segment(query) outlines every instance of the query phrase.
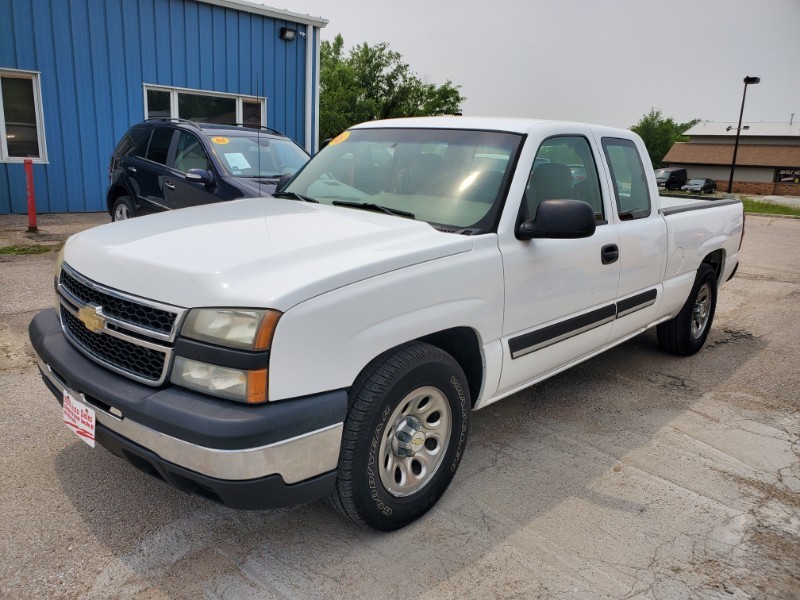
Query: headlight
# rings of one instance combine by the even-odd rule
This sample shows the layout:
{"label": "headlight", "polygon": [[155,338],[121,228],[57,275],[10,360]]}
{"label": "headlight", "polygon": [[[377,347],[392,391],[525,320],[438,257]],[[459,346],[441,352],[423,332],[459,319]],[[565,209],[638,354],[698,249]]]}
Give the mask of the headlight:
{"label": "headlight", "polygon": [[193,309],[189,313],[182,327],[181,335],[193,339],[238,349],[253,350],[266,350],[270,347],[275,328],[281,313],[273,310],[241,309]]}
{"label": "headlight", "polygon": [[212,395],[241,402],[258,403],[266,401],[267,379],[267,370],[246,371],[213,365],[176,356],[171,378],[172,383]]}

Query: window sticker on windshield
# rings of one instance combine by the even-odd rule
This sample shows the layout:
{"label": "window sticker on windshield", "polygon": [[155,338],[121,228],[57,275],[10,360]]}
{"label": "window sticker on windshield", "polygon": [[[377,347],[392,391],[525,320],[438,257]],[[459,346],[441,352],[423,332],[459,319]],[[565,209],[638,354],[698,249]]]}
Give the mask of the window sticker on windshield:
{"label": "window sticker on windshield", "polygon": [[242,153],[238,152],[236,153],[224,153],[225,158],[229,165],[232,170],[243,170],[251,168],[250,164]]}
{"label": "window sticker on windshield", "polygon": [[229,143],[229,139],[225,137],[213,137],[211,139],[214,144],[223,145],[227,144]]}
{"label": "window sticker on windshield", "polygon": [[332,146],[340,143],[343,142],[348,139],[350,135],[350,131],[345,131],[340,134],[330,141],[328,145]]}

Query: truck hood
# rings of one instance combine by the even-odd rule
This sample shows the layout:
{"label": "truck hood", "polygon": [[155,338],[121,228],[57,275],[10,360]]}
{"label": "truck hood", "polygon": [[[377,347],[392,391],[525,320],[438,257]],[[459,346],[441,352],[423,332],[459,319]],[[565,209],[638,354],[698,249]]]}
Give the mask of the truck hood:
{"label": "truck hood", "polygon": [[426,261],[472,250],[474,240],[462,235],[440,232],[424,222],[355,209],[312,204],[287,199],[255,198],[179,210],[100,226],[71,237],[65,245],[64,258],[69,265],[88,278],[121,291],[181,307],[222,306],[263,307],[285,311],[299,302],[355,282]]}

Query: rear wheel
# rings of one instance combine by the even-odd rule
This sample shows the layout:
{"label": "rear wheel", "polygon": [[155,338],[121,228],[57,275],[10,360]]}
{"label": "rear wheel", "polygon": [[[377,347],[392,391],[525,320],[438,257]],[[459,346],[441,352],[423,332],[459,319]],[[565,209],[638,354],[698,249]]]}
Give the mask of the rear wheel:
{"label": "rear wheel", "polygon": [[135,216],[135,211],[130,197],[126,196],[120,196],[115,201],[112,208],[112,221],[117,221],[126,220]]}
{"label": "rear wheel", "polygon": [[470,399],[465,375],[459,365],[450,355],[438,348],[421,342],[412,342],[379,357],[367,366],[352,387],[338,467],[336,487],[330,501],[339,512],[356,522],[380,530],[398,529],[420,517],[434,505],[449,485],[461,460],[469,431]]}
{"label": "rear wheel", "polygon": [[692,355],[701,349],[707,339],[713,320],[717,298],[717,278],[714,270],[708,263],[703,263],[698,270],[693,288],[685,304],[676,317],[658,325],[657,330],[658,341],[661,348],[669,353],[685,356]]}

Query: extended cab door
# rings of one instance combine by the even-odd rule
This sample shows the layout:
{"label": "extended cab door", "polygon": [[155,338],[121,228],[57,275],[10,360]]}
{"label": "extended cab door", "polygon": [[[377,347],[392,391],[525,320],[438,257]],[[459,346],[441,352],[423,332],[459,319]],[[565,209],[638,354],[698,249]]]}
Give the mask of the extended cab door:
{"label": "extended cab door", "polygon": [[646,156],[646,149],[633,140],[601,135],[599,140],[603,150],[603,159],[607,167],[610,187],[613,191],[618,223],[620,277],[617,304],[617,318],[612,329],[611,339],[616,340],[640,331],[652,323],[655,318],[663,289],[662,284],[667,255],[667,237],[666,222],[660,214],[654,173]]}
{"label": "extended cab door", "polygon": [[[543,200],[568,198],[588,202],[595,211],[597,229],[591,237],[579,239],[536,239],[525,241],[517,239],[511,227],[506,227],[498,233],[505,279],[505,316],[503,330],[503,365],[498,393],[510,391],[601,347],[607,342],[616,312],[615,302],[620,274],[618,233],[610,211],[611,201],[605,178],[598,176],[602,167],[600,151],[589,128],[576,125],[575,132],[568,135],[557,134],[546,137],[538,145],[524,190],[519,219],[534,218],[538,207]],[[530,148],[525,148],[521,165]]]}

